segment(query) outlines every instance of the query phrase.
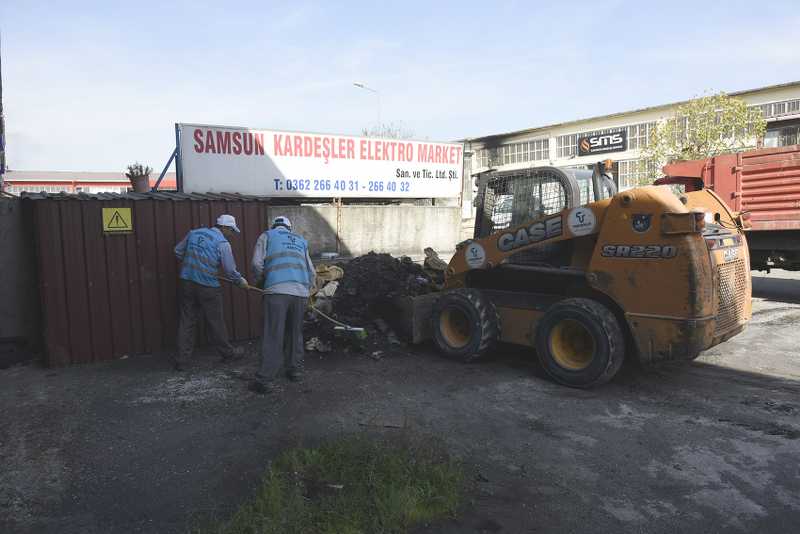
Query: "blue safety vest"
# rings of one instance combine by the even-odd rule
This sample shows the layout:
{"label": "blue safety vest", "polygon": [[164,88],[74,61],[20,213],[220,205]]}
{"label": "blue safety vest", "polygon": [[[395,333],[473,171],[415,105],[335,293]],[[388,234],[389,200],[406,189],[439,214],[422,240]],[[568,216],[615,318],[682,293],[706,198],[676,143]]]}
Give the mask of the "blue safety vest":
{"label": "blue safety vest", "polygon": [[307,255],[308,245],[304,238],[282,227],[278,227],[265,232],[268,242],[264,263],[264,289],[286,282],[294,282],[310,288],[310,275],[307,264]]}
{"label": "blue safety vest", "polygon": [[219,244],[227,241],[220,231],[207,228],[199,228],[189,232],[180,275],[181,279],[191,281],[208,287],[221,287],[218,278],[221,262],[221,254],[219,250]]}

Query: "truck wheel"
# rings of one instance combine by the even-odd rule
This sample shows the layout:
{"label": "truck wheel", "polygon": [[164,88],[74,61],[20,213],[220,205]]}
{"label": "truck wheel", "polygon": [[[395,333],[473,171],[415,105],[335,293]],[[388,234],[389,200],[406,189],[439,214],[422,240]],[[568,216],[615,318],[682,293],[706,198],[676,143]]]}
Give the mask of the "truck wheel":
{"label": "truck wheel", "polygon": [[473,361],[485,354],[499,337],[499,316],[492,302],[475,289],[459,289],[445,293],[434,306],[432,317],[432,330],[435,343],[445,355],[467,362]]}
{"label": "truck wheel", "polygon": [[551,307],[540,321],[536,332],[536,348],[539,361],[549,375],[558,382],[571,387],[587,388],[607,382],[617,373],[623,362],[625,350],[625,339],[617,318],[607,307],[593,300],[581,298],[573,298],[561,301]]}

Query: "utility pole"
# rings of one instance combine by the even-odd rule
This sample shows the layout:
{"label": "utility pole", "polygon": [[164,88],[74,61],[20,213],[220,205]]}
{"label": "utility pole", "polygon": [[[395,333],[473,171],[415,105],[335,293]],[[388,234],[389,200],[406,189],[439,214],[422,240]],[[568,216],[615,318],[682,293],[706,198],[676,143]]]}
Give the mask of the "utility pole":
{"label": "utility pole", "polygon": [[0,191],[2,191],[3,181],[3,176],[6,170],[5,145],[5,127],[2,100],[2,37],[0,33]]}

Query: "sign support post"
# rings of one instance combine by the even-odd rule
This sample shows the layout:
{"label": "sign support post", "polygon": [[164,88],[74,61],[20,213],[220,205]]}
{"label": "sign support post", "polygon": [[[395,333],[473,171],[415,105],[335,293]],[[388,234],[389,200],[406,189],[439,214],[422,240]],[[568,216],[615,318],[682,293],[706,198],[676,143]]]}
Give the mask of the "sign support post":
{"label": "sign support post", "polygon": [[175,130],[176,146],[175,150],[176,172],[176,187],[179,192],[184,192],[183,175],[182,155],[181,148],[181,132],[179,123],[175,123]]}

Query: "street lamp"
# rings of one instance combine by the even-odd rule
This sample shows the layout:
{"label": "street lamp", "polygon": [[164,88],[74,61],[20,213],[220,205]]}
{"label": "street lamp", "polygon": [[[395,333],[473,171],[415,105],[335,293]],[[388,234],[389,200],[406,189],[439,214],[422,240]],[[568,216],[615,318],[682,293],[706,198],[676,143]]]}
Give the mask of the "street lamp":
{"label": "street lamp", "polygon": [[377,98],[377,128],[380,129],[381,127],[381,108],[380,93],[378,90],[371,88],[360,82],[353,82],[353,85],[361,89],[371,92],[375,94]]}

